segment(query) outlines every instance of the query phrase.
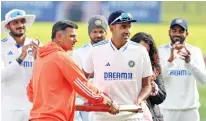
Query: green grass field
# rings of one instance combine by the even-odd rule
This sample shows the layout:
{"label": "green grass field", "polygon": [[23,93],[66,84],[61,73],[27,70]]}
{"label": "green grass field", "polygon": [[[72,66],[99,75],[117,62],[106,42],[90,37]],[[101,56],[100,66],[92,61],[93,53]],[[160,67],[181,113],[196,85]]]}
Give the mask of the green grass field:
{"label": "green grass field", "polygon": [[[131,36],[135,34],[137,32],[147,32],[151,34],[156,42],[157,46],[159,47],[160,45],[169,43],[170,41],[168,34],[169,24],[137,24],[132,26],[131,35]],[[206,40],[205,42],[206,36],[205,31],[206,25],[202,24],[204,25],[189,25],[189,35],[186,40],[188,43],[198,47],[201,48],[202,51],[205,55],[206,53]],[[40,23],[36,22],[32,27],[27,30],[27,35],[32,38],[39,38],[42,43],[45,44],[50,41],[51,41],[51,33],[52,23]],[[78,42],[75,47],[76,48],[88,42],[89,40],[87,26],[87,24],[82,23],[78,23],[79,27],[78,32]],[[204,85],[199,85],[200,99],[201,104],[200,111],[201,121],[206,121],[206,96],[205,97],[206,91],[206,86]],[[108,32],[108,38],[111,35],[109,31]],[[2,35],[2,37],[5,37],[5,35]]]}

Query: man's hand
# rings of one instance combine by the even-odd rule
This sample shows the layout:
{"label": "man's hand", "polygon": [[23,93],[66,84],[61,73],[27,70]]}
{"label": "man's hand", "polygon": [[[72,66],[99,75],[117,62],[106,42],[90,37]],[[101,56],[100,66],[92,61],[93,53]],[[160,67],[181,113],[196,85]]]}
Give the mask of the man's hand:
{"label": "man's hand", "polygon": [[191,52],[190,54],[189,49],[188,51],[186,47],[183,48],[187,51],[183,52],[181,52],[183,51],[179,52],[180,58],[184,60],[185,60],[186,63],[189,63],[191,59]]}
{"label": "man's hand", "polygon": [[19,55],[19,59],[23,61],[26,57],[27,55],[27,50],[30,46],[30,44],[26,45],[22,47],[22,52],[20,56]]}
{"label": "man's hand", "polygon": [[37,41],[37,45],[33,40],[30,44],[26,45],[25,44],[22,48],[22,52],[20,56],[19,55],[19,59],[23,60],[22,61],[26,58],[28,51],[27,53],[28,48],[32,48],[32,52],[34,59],[36,59],[38,51],[38,48],[40,44],[40,42],[37,38],[38,43]]}
{"label": "man's hand", "polygon": [[34,58],[35,61],[36,59],[38,54],[38,50],[40,43],[39,39],[35,39],[37,40],[37,44],[33,41],[31,42],[31,46],[30,46],[32,49],[32,54]]}
{"label": "man's hand", "polygon": [[182,48],[185,47],[184,44],[180,44],[180,43],[178,40],[176,43],[172,45],[170,56],[168,60],[168,62],[172,62],[176,57],[176,55],[175,51],[176,49],[178,54]]}
{"label": "man's hand", "polygon": [[152,96],[156,96],[158,92],[158,86],[157,85],[153,80],[151,84],[152,84],[152,91],[150,95]]}
{"label": "man's hand", "polygon": [[109,101],[108,99],[107,105],[109,108],[109,113],[114,115],[118,113],[119,113],[119,108],[118,104],[114,102],[110,99]]}

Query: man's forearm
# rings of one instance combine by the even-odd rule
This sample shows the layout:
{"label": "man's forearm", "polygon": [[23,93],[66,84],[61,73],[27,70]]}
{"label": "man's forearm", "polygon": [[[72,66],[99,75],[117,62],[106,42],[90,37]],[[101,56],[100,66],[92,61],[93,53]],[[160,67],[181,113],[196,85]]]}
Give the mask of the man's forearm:
{"label": "man's forearm", "polygon": [[148,98],[152,90],[152,88],[151,83],[150,85],[144,86],[141,90],[137,98],[137,102],[135,103],[139,104],[144,100]]}

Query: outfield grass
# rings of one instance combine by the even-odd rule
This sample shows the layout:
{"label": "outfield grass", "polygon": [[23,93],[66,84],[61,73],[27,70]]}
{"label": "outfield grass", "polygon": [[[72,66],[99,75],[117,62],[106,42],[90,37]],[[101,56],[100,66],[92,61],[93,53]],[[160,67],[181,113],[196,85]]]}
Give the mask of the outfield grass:
{"label": "outfield grass", "polygon": [[[137,32],[147,32],[151,34],[156,42],[157,46],[159,46],[163,44],[166,44],[170,42],[169,36],[168,35],[169,25],[163,24],[136,24],[132,26],[131,31],[131,36],[133,35]],[[186,40],[188,43],[198,47],[202,50],[205,55],[206,53],[206,40],[205,42],[206,36],[205,32],[206,24],[204,25],[189,25],[189,35]],[[42,41],[40,42],[44,43],[44,44],[50,41],[51,41],[51,35],[52,23],[38,23],[36,22],[32,27],[27,30],[27,35],[30,37],[35,38],[33,39],[38,38]],[[75,47],[76,48],[89,41],[88,31],[87,24],[79,23],[78,23],[79,27],[78,32],[78,42]],[[110,33],[108,30],[108,36],[106,37],[110,37]],[[1,36],[4,37],[5,37],[5,35]]]}
{"label": "outfield grass", "polygon": [[[151,34],[156,42],[157,46],[161,46],[160,45],[169,43],[170,41],[168,34],[169,25],[163,24],[155,25],[157,24],[137,24],[132,26],[131,35],[131,36],[135,34],[137,32],[147,32]],[[189,35],[187,39],[186,40],[188,43],[198,47],[202,50],[205,55],[206,53],[206,40],[205,42],[206,36],[205,31],[206,25],[202,24],[204,25],[189,25]],[[51,41],[51,35],[52,23],[34,23],[32,27],[27,30],[27,35],[32,38],[39,38],[42,43],[45,44],[50,41]],[[78,42],[75,47],[76,48],[89,41],[87,25],[88,24],[78,23],[79,27],[78,32]],[[200,111],[201,121],[206,121],[206,96],[205,97],[206,91],[206,86],[200,85],[199,85],[200,99],[201,104]],[[108,32],[108,37],[111,35],[109,31]],[[2,38],[6,36],[4,35],[2,35]]]}

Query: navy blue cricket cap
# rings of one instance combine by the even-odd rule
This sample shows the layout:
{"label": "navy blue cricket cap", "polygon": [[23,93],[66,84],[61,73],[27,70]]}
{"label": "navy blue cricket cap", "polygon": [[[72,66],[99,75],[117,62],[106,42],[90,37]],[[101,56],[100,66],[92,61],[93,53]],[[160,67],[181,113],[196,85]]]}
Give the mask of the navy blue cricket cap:
{"label": "navy blue cricket cap", "polygon": [[127,13],[121,10],[117,10],[119,11],[115,11],[111,13],[108,19],[108,23],[109,25],[118,24],[126,22],[135,22],[138,20],[134,20],[130,13]]}
{"label": "navy blue cricket cap", "polygon": [[184,30],[188,30],[188,26],[186,21],[182,18],[178,18],[174,19],[171,23],[170,28],[171,28],[176,25],[177,25],[181,26]]}

